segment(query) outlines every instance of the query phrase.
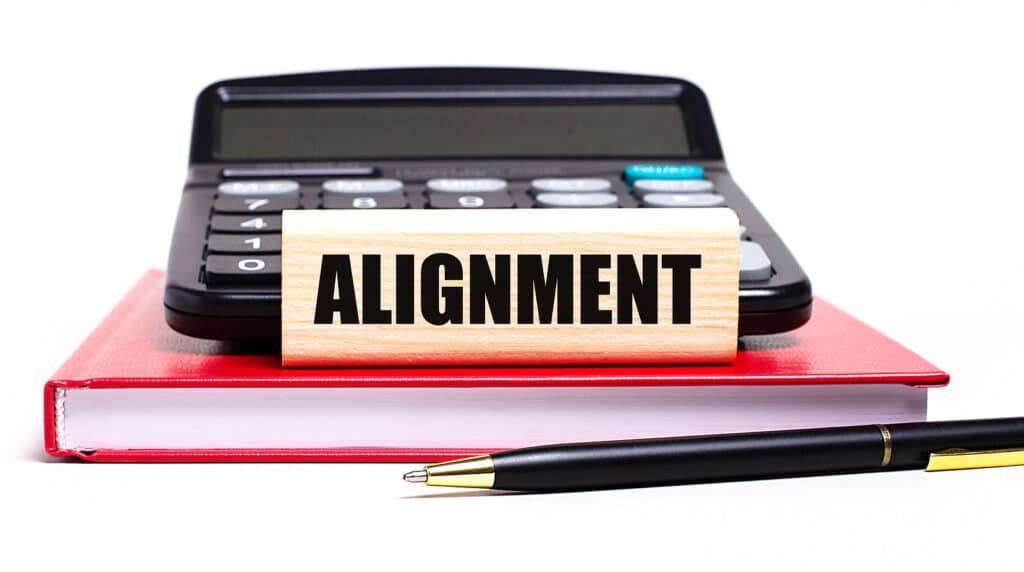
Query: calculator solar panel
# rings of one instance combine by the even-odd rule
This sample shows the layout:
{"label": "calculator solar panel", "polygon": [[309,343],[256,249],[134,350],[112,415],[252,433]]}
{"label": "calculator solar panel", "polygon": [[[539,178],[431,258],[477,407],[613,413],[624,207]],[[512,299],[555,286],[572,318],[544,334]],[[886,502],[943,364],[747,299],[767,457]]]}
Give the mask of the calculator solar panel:
{"label": "calculator solar panel", "polygon": [[276,339],[280,333],[281,211],[289,209],[328,209],[683,208],[730,207],[740,219],[740,335],[775,333],[797,328],[811,316],[811,284],[787,248],[728,174],[705,97],[695,85],[672,78],[548,70],[448,68],[336,72],[225,81],[206,88],[197,100],[189,175],[182,197],[171,248],[165,298],[167,320],[172,327],[188,335],[225,340]]}

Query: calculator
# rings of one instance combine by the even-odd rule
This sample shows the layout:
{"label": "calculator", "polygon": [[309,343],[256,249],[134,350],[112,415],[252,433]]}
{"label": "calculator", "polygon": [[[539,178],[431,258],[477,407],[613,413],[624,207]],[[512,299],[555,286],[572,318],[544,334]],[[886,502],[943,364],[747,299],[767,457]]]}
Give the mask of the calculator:
{"label": "calculator", "polygon": [[789,250],[728,173],[706,96],[695,84],[676,78],[565,70],[467,68],[418,68],[344,71],[236,79],[211,84],[198,95],[194,114],[189,167],[171,244],[164,300],[167,321],[173,329],[194,337],[229,340],[272,340],[280,337],[281,211],[289,209],[446,209],[731,208],[740,220],[739,335],[769,334],[792,330],[809,320],[812,304],[811,283]]}

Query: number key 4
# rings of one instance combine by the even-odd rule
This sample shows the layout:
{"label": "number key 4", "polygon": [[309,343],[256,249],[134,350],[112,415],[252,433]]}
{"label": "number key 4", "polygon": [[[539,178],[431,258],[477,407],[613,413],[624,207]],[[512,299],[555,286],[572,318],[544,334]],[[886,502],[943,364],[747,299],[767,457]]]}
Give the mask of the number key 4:
{"label": "number key 4", "polygon": [[256,233],[275,233],[281,231],[282,224],[280,215],[256,215],[252,216],[240,215],[214,215],[211,219],[210,227],[213,232]]}

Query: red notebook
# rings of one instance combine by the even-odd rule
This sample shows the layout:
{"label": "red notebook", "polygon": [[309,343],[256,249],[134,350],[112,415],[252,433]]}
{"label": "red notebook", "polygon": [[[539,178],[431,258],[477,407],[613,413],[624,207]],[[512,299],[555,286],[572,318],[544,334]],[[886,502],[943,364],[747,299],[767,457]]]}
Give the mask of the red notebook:
{"label": "red notebook", "polygon": [[329,369],[282,369],[275,351],[187,337],[172,331],[164,322],[162,300],[163,274],[153,270],[145,275],[45,385],[45,447],[50,454],[99,461],[435,461],[532,444],[924,420],[928,388],[946,385],[948,375],[910,351],[819,298],[811,322],[789,334],[744,338],[734,364],[705,366],[525,367]]}

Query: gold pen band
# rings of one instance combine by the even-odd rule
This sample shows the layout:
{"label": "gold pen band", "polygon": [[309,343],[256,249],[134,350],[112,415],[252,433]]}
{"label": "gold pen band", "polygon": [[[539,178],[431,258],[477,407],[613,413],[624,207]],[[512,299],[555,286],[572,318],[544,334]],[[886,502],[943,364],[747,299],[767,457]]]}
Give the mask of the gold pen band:
{"label": "gold pen band", "polygon": [[476,488],[493,488],[495,477],[493,461],[489,455],[473,457],[424,466],[425,478],[425,484],[433,486],[442,486]]}
{"label": "gold pen band", "polygon": [[888,427],[884,425],[878,425],[882,438],[884,447],[882,460],[879,468],[885,468],[891,463],[893,450],[892,437]]}

